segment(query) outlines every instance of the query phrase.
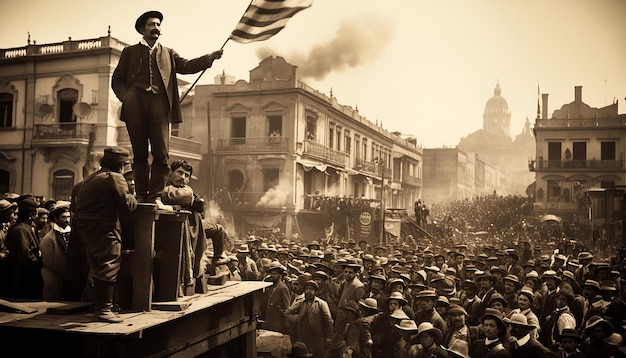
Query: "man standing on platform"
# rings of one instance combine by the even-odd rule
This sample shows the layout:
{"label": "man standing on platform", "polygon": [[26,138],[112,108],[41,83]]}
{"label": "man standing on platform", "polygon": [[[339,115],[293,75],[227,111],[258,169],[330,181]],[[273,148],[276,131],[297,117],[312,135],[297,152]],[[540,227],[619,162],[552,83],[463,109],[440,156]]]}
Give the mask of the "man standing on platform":
{"label": "man standing on platform", "polygon": [[[135,23],[135,30],[143,36],[139,43],[124,49],[112,77],[112,89],[122,104],[122,108],[120,120],[126,123],[133,151],[134,160],[133,167],[137,196],[140,202],[153,200],[165,186],[165,177],[168,173],[169,124],[182,122],[182,118],[176,73],[191,74],[210,68],[214,60],[221,58],[223,50],[215,51],[211,54],[188,60],[180,56],[173,50],[160,44],[162,13],[158,11],[148,11],[140,16]],[[148,143],[152,152],[152,165],[148,164]]]}
{"label": "man standing on platform", "polygon": [[112,312],[114,289],[120,267],[121,257],[121,240],[119,218],[119,214],[129,214],[137,208],[137,202],[134,196],[129,193],[128,186],[122,172],[124,167],[129,161],[129,151],[120,147],[109,147],[104,150],[104,155],[101,161],[101,169],[89,176],[75,186],[72,199],[72,210],[75,214],[74,229],[82,240],[85,248],[86,257],[93,275],[95,319],[101,321],[113,323],[118,323],[124,321]]}

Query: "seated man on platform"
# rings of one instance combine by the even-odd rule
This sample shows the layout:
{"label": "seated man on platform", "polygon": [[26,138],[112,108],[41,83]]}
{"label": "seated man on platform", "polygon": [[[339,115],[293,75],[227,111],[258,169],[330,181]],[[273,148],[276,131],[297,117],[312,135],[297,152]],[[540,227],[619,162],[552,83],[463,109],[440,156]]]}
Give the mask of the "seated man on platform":
{"label": "seated man on platform", "polygon": [[189,232],[192,239],[188,241],[192,247],[184,249],[189,253],[189,260],[185,262],[185,267],[193,271],[193,277],[198,278],[206,271],[206,267],[202,267],[207,260],[203,260],[207,246],[206,239],[211,238],[213,245],[213,253],[212,264],[215,266],[227,264],[228,260],[224,252],[224,241],[227,240],[227,236],[222,225],[210,223],[202,217],[204,212],[204,199],[198,196],[194,193],[192,188],[188,185],[193,171],[191,164],[184,160],[176,160],[171,165],[171,171],[166,180],[167,184],[160,196],[156,201],[158,208],[161,208],[173,210],[173,205],[179,205],[182,209],[191,211],[193,213],[189,217]]}

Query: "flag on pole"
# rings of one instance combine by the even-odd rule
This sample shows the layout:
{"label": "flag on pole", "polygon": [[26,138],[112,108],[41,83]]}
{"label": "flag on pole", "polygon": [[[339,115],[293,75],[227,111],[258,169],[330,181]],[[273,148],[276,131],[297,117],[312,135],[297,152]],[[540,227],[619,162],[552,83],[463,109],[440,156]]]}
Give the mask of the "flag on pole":
{"label": "flag on pole", "polygon": [[231,34],[230,39],[240,43],[247,43],[266,40],[278,33],[286,26],[288,20],[298,12],[311,6],[313,0],[253,0]]}

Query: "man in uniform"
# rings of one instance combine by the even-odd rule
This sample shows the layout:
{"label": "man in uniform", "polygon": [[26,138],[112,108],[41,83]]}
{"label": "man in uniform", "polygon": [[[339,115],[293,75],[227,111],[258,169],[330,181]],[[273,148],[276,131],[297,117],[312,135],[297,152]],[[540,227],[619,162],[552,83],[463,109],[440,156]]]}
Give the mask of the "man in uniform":
{"label": "man in uniform", "polygon": [[120,147],[109,147],[104,150],[104,155],[101,161],[101,169],[91,175],[76,185],[73,191],[72,206],[75,215],[74,228],[83,242],[88,263],[93,274],[94,296],[94,319],[112,323],[122,322],[121,318],[112,312],[114,289],[120,267],[121,257],[121,242],[119,218],[119,214],[129,214],[137,208],[137,202],[134,196],[130,194],[126,181],[122,174],[124,165],[129,162],[129,151]]}

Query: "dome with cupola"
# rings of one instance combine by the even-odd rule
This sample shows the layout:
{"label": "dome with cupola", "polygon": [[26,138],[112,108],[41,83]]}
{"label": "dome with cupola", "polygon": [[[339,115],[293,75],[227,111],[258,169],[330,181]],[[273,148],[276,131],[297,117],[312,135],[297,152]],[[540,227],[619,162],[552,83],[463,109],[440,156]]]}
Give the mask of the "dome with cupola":
{"label": "dome with cupola", "polygon": [[483,115],[483,129],[495,133],[505,135],[510,138],[510,122],[511,114],[506,99],[501,96],[501,87],[497,82],[494,92],[494,96],[488,99],[486,103]]}

